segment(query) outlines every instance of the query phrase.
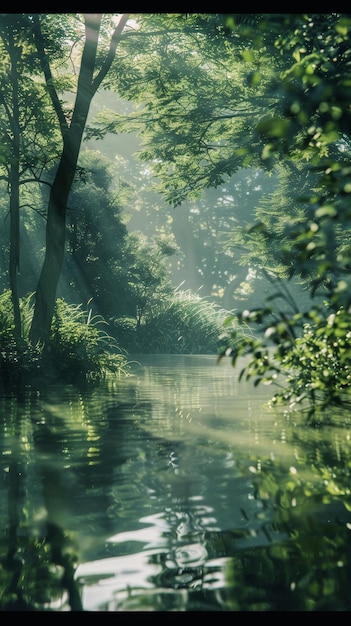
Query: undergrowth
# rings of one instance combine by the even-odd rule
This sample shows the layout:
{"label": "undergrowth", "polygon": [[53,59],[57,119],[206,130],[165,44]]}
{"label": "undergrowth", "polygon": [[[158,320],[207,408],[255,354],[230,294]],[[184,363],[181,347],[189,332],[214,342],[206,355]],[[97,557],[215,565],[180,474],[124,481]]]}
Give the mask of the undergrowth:
{"label": "undergrowth", "polygon": [[21,323],[21,341],[15,341],[13,312],[12,307],[11,294],[8,289],[0,295],[0,371],[2,382],[6,384],[18,381],[23,378],[55,379],[71,382],[86,381],[90,382],[100,380],[111,374],[124,375],[127,371],[127,359],[113,337],[109,335],[105,328],[107,324],[101,316],[93,316],[91,310],[84,310],[81,304],[77,305],[69,304],[62,299],[57,299],[51,330],[50,344],[42,350],[40,346],[32,346],[29,339],[29,333],[34,307],[34,299],[32,294],[20,299]]}

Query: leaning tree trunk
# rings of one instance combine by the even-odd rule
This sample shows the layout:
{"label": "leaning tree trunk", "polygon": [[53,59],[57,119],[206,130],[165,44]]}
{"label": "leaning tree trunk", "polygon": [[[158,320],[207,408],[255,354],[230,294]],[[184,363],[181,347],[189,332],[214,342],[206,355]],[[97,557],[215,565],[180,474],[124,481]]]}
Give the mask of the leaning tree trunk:
{"label": "leaning tree trunk", "polygon": [[52,319],[55,307],[57,287],[62,267],[65,248],[66,224],[66,206],[76,167],[80,143],[76,145],[67,139],[65,143],[58,169],[51,189],[48,207],[46,234],[46,248],[45,257],[37,287],[34,311],[30,332],[30,339],[33,345],[46,345],[49,337]]}
{"label": "leaning tree trunk", "polygon": [[70,126],[65,126],[63,112],[59,104],[59,100],[50,80],[48,63],[40,41],[40,32],[37,44],[43,68],[49,87],[51,97],[63,131],[63,149],[57,172],[52,186],[49,199],[46,232],[46,249],[44,261],[37,287],[34,311],[30,332],[31,344],[45,346],[49,342],[51,325],[55,307],[57,287],[64,259],[66,232],[66,209],[69,195],[76,170],[80,148],[92,98],[106,75],[113,61],[119,37],[129,16],[122,15],[117,25],[110,43],[110,49],[100,70],[95,78],[96,58],[101,21],[102,15],[88,14],[85,17],[85,41],[81,63],[74,109]]}

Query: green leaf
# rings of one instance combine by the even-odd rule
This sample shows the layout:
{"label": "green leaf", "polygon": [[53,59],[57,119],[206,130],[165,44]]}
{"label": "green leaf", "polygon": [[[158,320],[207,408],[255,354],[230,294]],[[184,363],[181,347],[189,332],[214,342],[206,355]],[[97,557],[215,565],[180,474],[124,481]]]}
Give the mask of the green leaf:
{"label": "green leaf", "polygon": [[325,205],[320,207],[315,211],[315,217],[318,218],[329,217],[333,218],[337,215],[337,211],[334,205]]}

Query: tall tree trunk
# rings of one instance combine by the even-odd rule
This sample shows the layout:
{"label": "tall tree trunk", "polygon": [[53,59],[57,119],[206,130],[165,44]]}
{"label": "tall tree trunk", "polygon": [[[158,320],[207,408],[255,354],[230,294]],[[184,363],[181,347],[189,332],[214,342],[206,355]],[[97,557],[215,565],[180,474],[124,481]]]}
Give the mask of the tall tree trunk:
{"label": "tall tree trunk", "polygon": [[57,287],[62,267],[65,248],[66,224],[66,210],[67,202],[76,167],[79,152],[80,140],[78,145],[71,145],[70,141],[66,140],[64,146],[59,165],[50,193],[48,208],[46,232],[46,249],[45,256],[36,291],[34,312],[30,332],[30,339],[33,344],[45,345],[49,338],[50,328],[55,306]]}
{"label": "tall tree trunk", "polygon": [[[114,58],[119,35],[122,31],[127,20],[127,15],[122,16],[114,32],[106,59],[97,76],[94,78],[98,40],[102,15],[88,14],[85,17],[85,40],[81,62],[74,110],[70,126],[65,127],[63,120],[63,113],[60,107],[58,98],[51,85],[51,96],[57,112],[63,134],[63,148],[57,172],[50,193],[48,208],[46,234],[46,250],[44,262],[37,286],[34,313],[30,333],[30,339],[33,345],[39,344],[45,346],[49,341],[51,325],[55,307],[57,287],[64,259],[66,232],[66,210],[68,198],[75,173],[83,135],[92,99],[111,65]],[[42,45],[37,35],[37,45],[46,79],[50,79],[48,63]]]}
{"label": "tall tree trunk", "polygon": [[21,319],[18,292],[17,274],[19,267],[19,195],[20,175],[19,171],[20,153],[20,132],[19,109],[18,76],[18,60],[21,54],[21,48],[15,45],[12,31],[9,35],[9,53],[11,64],[12,106],[12,118],[10,117],[13,138],[12,144],[10,170],[9,174],[10,192],[10,246],[9,269],[9,279],[14,315],[14,332],[16,344],[21,341]]}
{"label": "tall tree trunk", "polygon": [[9,178],[11,190],[10,195],[10,218],[11,222],[10,229],[10,246],[9,269],[9,278],[14,317],[14,330],[15,340],[18,345],[21,339],[21,318],[19,302],[17,274],[19,266],[19,174],[18,159],[10,166],[10,174]]}

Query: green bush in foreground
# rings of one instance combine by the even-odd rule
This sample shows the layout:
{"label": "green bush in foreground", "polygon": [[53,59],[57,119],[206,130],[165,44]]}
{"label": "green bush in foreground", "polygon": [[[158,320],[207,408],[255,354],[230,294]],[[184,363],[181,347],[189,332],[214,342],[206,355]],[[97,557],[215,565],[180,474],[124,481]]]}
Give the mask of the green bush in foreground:
{"label": "green bush in foreground", "polygon": [[22,327],[22,338],[20,344],[15,342],[14,333],[14,323],[10,290],[0,294],[0,370],[2,381],[6,383],[19,381],[23,375],[30,377],[48,377],[71,382],[100,380],[110,373],[125,374],[126,358],[121,352],[116,342],[102,327],[104,320],[98,316],[92,316],[91,311],[84,311],[81,305],[70,305],[62,299],[57,300],[51,332],[50,345],[42,352],[39,346],[34,348],[29,341],[29,331],[33,308],[33,299],[31,295],[20,300]]}
{"label": "green bush in foreground", "polygon": [[58,370],[60,375],[65,377],[74,375],[79,378],[96,379],[101,379],[108,373],[125,373],[126,359],[116,342],[102,327],[107,324],[101,316],[92,316],[91,311],[84,311],[81,305],[69,305],[62,299],[57,299],[51,331],[51,339],[46,358],[56,366],[59,362]]}
{"label": "green bush in foreground", "polygon": [[[251,358],[245,365],[240,374],[240,378],[252,379],[256,387],[259,383],[275,385],[279,389],[272,398],[271,405],[281,404],[292,408],[298,403],[302,408],[306,406],[309,417],[314,417],[316,408],[324,409],[334,405],[349,405],[351,396],[351,311],[342,306],[336,309],[326,302],[322,306],[315,307],[306,313],[296,313],[292,315],[278,314],[268,307],[240,313],[233,317],[241,324],[243,331],[241,335],[229,332],[227,346],[221,349],[219,358],[230,356],[234,367],[238,362],[238,357],[249,354]],[[230,315],[225,323],[232,325],[234,321]]]}

